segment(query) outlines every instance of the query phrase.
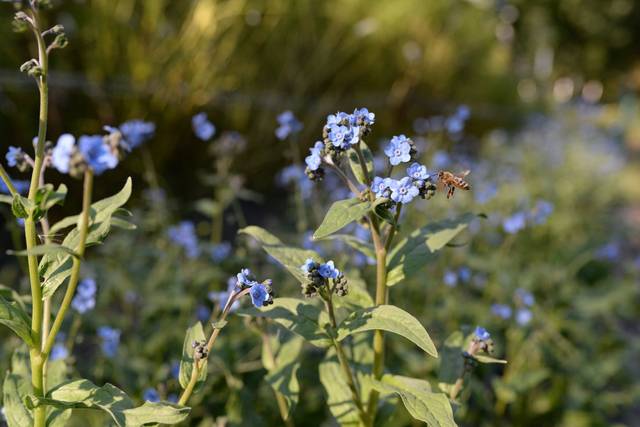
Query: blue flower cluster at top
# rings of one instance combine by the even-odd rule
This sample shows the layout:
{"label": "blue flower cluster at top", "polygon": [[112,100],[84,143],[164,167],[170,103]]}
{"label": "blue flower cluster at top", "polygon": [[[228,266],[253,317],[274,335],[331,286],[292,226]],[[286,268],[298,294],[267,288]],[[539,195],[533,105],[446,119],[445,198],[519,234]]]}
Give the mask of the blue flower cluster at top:
{"label": "blue flower cluster at top", "polygon": [[474,332],[475,337],[480,341],[486,341],[490,339],[490,334],[485,328],[478,326],[477,326]]}
{"label": "blue flower cluster at top", "polygon": [[297,120],[295,116],[292,111],[287,110],[278,115],[277,120],[279,126],[276,128],[275,133],[276,137],[280,140],[285,140],[289,135],[294,134],[302,130],[303,126],[301,122]]}
{"label": "blue flower cluster at top", "polygon": [[211,122],[209,120],[206,113],[202,112],[197,114],[192,117],[192,128],[196,136],[203,141],[207,141],[211,139],[214,135],[216,131],[215,125]]}
{"label": "blue flower cluster at top", "polygon": [[367,133],[375,122],[375,114],[370,112],[365,108],[355,109],[352,114],[341,112],[329,115],[324,128],[325,140],[332,149],[339,151],[343,151],[348,149],[352,146],[359,143],[361,137]]}
{"label": "blue flower cluster at top", "polygon": [[95,299],[97,288],[95,280],[91,278],[88,278],[81,281],[78,285],[75,296],[72,301],[72,308],[76,310],[78,313],[83,314],[94,308],[96,303]]}
{"label": "blue flower cluster at top", "polygon": [[320,275],[326,279],[336,279],[340,275],[340,271],[335,267],[334,261],[329,261],[326,263],[318,265],[313,259],[309,258],[305,262],[301,267],[301,270],[305,273],[309,273],[313,268],[317,266],[318,272]]}
{"label": "blue flower cluster at top", "polygon": [[167,234],[170,240],[175,244],[183,248],[188,258],[195,258],[200,254],[200,250],[194,224],[189,221],[183,221],[176,225],[171,227],[167,230]]}
{"label": "blue flower cluster at top", "polygon": [[107,326],[103,326],[98,328],[98,335],[102,341],[101,348],[105,356],[109,358],[112,358],[116,356],[120,341],[121,331]]}
{"label": "blue flower cluster at top", "polygon": [[237,280],[235,288],[245,289],[249,288],[249,294],[251,297],[253,305],[258,308],[268,305],[272,302],[271,287],[272,282],[269,278],[261,283],[255,280],[254,276],[249,269],[243,268],[236,276]]}
{"label": "blue flower cluster at top", "polygon": [[407,175],[399,180],[388,178],[375,177],[372,183],[372,190],[378,198],[390,198],[393,202],[406,204],[410,202],[417,196],[421,194],[421,190],[426,188],[427,182],[430,178],[426,167],[416,162],[414,162],[407,170]]}

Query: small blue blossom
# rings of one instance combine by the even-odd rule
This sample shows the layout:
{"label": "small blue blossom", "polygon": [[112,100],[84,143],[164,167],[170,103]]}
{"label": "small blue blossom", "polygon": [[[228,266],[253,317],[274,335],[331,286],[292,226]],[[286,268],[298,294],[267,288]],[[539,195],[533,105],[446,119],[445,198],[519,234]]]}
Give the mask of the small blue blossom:
{"label": "small blue blossom", "polygon": [[512,314],[512,310],[510,306],[505,304],[493,304],[491,307],[491,311],[494,315],[503,319],[508,319],[510,318]]}
{"label": "small blue blossom", "polygon": [[24,156],[24,153],[21,148],[12,146],[10,146],[7,153],[5,157],[7,161],[8,166],[13,167],[15,167],[20,163]]}
{"label": "small blue blossom", "polygon": [[533,316],[531,311],[528,309],[523,309],[525,308],[517,310],[515,318],[517,323],[521,326],[525,326],[531,322]]}
{"label": "small blue blossom", "polygon": [[308,258],[302,266],[300,267],[302,271],[306,273],[310,271],[316,265],[315,261],[311,258]]}
{"label": "small blue blossom", "polygon": [[170,374],[172,378],[177,379],[179,378],[180,370],[180,362],[176,360],[175,360],[171,362],[170,369]]}
{"label": "small blue blossom", "polygon": [[553,213],[554,207],[552,203],[545,200],[538,200],[531,214],[531,218],[534,224],[539,225],[544,224],[547,220],[549,216]]}
{"label": "small blue blossom", "polygon": [[249,291],[252,301],[253,305],[257,308],[263,307],[265,301],[269,300],[269,295],[265,285],[257,282],[253,282]]}
{"label": "small blue blossom", "polygon": [[158,392],[155,388],[146,388],[143,393],[143,400],[150,402],[159,402],[160,400],[160,396]]}
{"label": "small blue blossom", "polygon": [[324,147],[324,143],[318,140],[310,150],[310,155],[305,158],[305,162],[310,170],[313,171],[317,170],[319,168],[322,161],[321,154],[322,156],[322,151]]}
{"label": "small blue blossom", "polygon": [[329,278],[334,279],[338,277],[340,273],[338,269],[336,269],[333,261],[328,261],[328,262],[319,266],[318,269],[319,274],[323,277],[329,279]]}
{"label": "small blue blossom", "polygon": [[429,177],[426,166],[420,164],[415,161],[407,170],[407,175],[414,180],[419,181],[423,181],[428,179]]}
{"label": "small blue blossom", "polygon": [[87,278],[80,282],[77,288],[76,294],[72,301],[72,308],[81,314],[83,314],[94,308],[96,303],[95,298],[97,288],[95,280],[91,278]]}
{"label": "small blue blossom", "polygon": [[336,125],[343,125],[351,122],[351,115],[348,114],[344,112],[337,112],[336,114],[332,114],[327,116],[326,126],[331,127],[329,126]]}
{"label": "small blue blossom", "polygon": [[453,116],[446,119],[445,125],[448,133],[451,134],[457,134],[461,133],[464,129],[464,121],[460,118],[456,116]]}
{"label": "small blue blossom", "polygon": [[444,274],[443,279],[444,284],[449,287],[454,287],[456,286],[458,282],[458,278],[457,273],[451,270],[447,270]]}
{"label": "small blue blossom", "polygon": [[117,353],[118,347],[119,347],[121,331],[107,326],[103,326],[98,329],[98,336],[102,339],[101,348],[104,354],[109,358],[113,358]]}
{"label": "small blue blossom", "polygon": [[56,146],[53,148],[51,158],[52,165],[61,173],[65,174],[69,172],[71,157],[75,148],[75,139],[73,135],[69,134],[62,134],[58,139]]}
{"label": "small blue blossom", "polygon": [[68,357],[69,353],[67,349],[64,344],[60,343],[56,343],[52,348],[50,353],[49,358],[52,361],[64,359]]}
{"label": "small blue blossom", "polygon": [[526,224],[526,220],[527,216],[525,212],[518,212],[504,219],[502,223],[504,231],[510,234],[514,234],[521,230],[525,228]]}
{"label": "small blue blossom", "polygon": [[399,181],[394,182],[391,188],[391,198],[394,202],[406,204],[412,201],[414,197],[418,196],[420,190],[413,184],[412,179],[408,177],[404,177]]}
{"label": "small blue blossom", "polygon": [[195,231],[195,227],[193,223],[189,221],[181,221],[178,225],[170,227],[167,231],[167,234],[170,240],[177,245],[183,247],[188,258],[195,258],[199,255],[200,249],[199,249],[197,236]]}
{"label": "small blue blossom", "polygon": [[389,158],[391,165],[397,165],[401,163],[405,163],[411,161],[411,147],[410,140],[404,135],[399,135],[392,138],[390,142],[384,150],[385,153]]}
{"label": "small blue blossom", "polygon": [[102,135],[93,135],[89,136],[83,135],[78,139],[78,148],[84,159],[97,176],[107,170],[115,168],[118,163],[118,159],[117,155],[113,153],[110,147],[105,143]]}
{"label": "small blue blossom", "polygon": [[458,105],[457,111],[456,109],[455,115],[462,120],[465,121],[470,117],[470,109],[467,105],[463,104],[459,106]]}
{"label": "small blue blossom", "polygon": [[208,141],[215,135],[216,129],[213,123],[209,121],[206,113],[202,112],[197,114],[192,117],[192,128],[196,136],[203,141]]}
{"label": "small blue blossom", "polygon": [[290,134],[294,134],[300,131],[303,127],[302,123],[297,120],[292,111],[287,110],[278,115],[277,120],[279,125],[275,132],[276,137],[280,140],[286,139]]}
{"label": "small blue blossom", "polygon": [[250,286],[255,282],[253,277],[254,277],[250,270],[246,268],[243,268],[237,275],[237,284],[241,286]]}
{"label": "small blue blossom", "polygon": [[596,256],[601,259],[609,261],[614,261],[618,259],[621,255],[622,251],[619,243],[615,242],[611,242],[599,248],[596,252]]}
{"label": "small blue blossom", "polygon": [[458,269],[458,278],[463,282],[468,282],[470,281],[472,276],[472,272],[470,268],[465,266]]}
{"label": "small blue blossom", "polygon": [[210,254],[213,261],[217,263],[221,262],[228,258],[232,251],[232,246],[230,242],[225,241],[218,244],[213,245],[210,250]]}
{"label": "small blue blossom", "polygon": [[478,326],[477,326],[474,332],[475,337],[480,341],[485,341],[489,339],[490,339],[490,334],[485,328]]}
{"label": "small blue blossom", "polygon": [[515,291],[516,297],[519,301],[520,301],[526,306],[530,307],[534,305],[535,301],[535,299],[532,293],[524,289],[520,288],[519,288]]}
{"label": "small blue blossom", "polygon": [[333,146],[337,148],[344,149],[348,149],[352,145],[356,145],[359,141],[359,128],[356,126],[347,126],[334,124],[329,126],[327,135],[328,139]]}
{"label": "small blue blossom", "polygon": [[120,125],[119,130],[127,144],[126,148],[129,151],[136,148],[154,136],[156,128],[155,124],[151,122],[147,122],[139,119],[135,119],[126,122]]}
{"label": "small blue blossom", "polygon": [[361,109],[356,108],[350,118],[350,121],[353,126],[372,126],[375,122],[375,113],[369,112],[367,108],[359,108]]}
{"label": "small blue blossom", "polygon": [[205,305],[199,304],[196,308],[196,317],[199,321],[204,322],[206,322],[209,318],[211,313],[210,311]]}
{"label": "small blue blossom", "polygon": [[372,190],[378,198],[389,198],[391,194],[391,189],[394,185],[395,180],[388,178],[375,177],[373,181],[371,186]]}

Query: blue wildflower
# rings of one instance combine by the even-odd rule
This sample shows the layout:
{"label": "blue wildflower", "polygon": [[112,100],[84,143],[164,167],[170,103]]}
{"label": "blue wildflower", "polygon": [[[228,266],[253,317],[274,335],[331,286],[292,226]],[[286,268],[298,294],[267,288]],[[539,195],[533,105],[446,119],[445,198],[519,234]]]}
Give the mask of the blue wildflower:
{"label": "blue wildflower", "polygon": [[480,341],[485,341],[489,339],[490,339],[490,334],[485,328],[478,326],[477,326],[474,332],[475,337]]}
{"label": "blue wildflower", "polygon": [[207,141],[211,139],[214,135],[216,131],[214,124],[210,122],[208,118],[206,113],[202,112],[197,114],[192,117],[192,128],[196,136],[203,141]]}
{"label": "blue wildflower", "polygon": [[622,252],[621,249],[620,244],[616,242],[611,242],[601,247],[596,251],[596,255],[598,258],[610,261],[614,261],[619,258]]}
{"label": "blue wildflower", "polygon": [[237,275],[237,284],[240,286],[250,286],[254,283],[255,283],[254,277],[250,270],[246,268],[243,268]]}
{"label": "blue wildflower", "polygon": [[199,304],[196,308],[196,317],[199,321],[204,322],[206,322],[209,318],[211,314],[210,310],[204,305],[203,304]]}
{"label": "blue wildflower", "polygon": [[180,246],[185,250],[187,257],[194,258],[198,256],[200,251],[194,224],[189,221],[181,221],[178,225],[170,227],[167,231],[169,239],[179,246]]}
{"label": "blue wildflower", "polygon": [[176,360],[175,360],[171,362],[170,369],[170,374],[172,378],[177,379],[179,378],[180,370],[180,362]]}
{"label": "blue wildflower", "polygon": [[156,127],[154,123],[136,119],[125,122],[119,126],[119,130],[127,144],[127,149],[130,150],[134,149],[153,137],[155,133]]}
{"label": "blue wildflower", "polygon": [[498,189],[497,185],[493,183],[485,183],[477,187],[474,193],[476,202],[480,204],[486,203],[490,200],[497,195]]}
{"label": "blue wildflower", "polygon": [[527,215],[523,212],[518,212],[504,219],[502,223],[504,231],[510,234],[514,234],[521,230],[525,228],[526,224],[526,219]]}
{"label": "blue wildflower", "polygon": [[340,273],[338,269],[336,269],[333,261],[328,261],[327,263],[323,264],[322,264],[318,267],[318,271],[321,276],[328,279],[330,278],[334,279],[338,277]]}
{"label": "blue wildflower", "polygon": [[533,316],[531,311],[528,309],[523,308],[518,310],[515,317],[516,318],[516,322],[521,326],[525,326],[531,322]]}
{"label": "blue wildflower", "polygon": [[71,156],[73,155],[75,147],[75,139],[73,135],[69,134],[62,134],[58,139],[56,146],[52,149],[51,159],[52,165],[61,173],[67,174],[70,168]]}
{"label": "blue wildflower", "polygon": [[472,272],[470,268],[465,266],[458,269],[458,275],[459,279],[463,282],[468,282],[470,281],[472,276]]}
{"label": "blue wildflower", "polygon": [[98,329],[98,336],[102,339],[101,348],[106,357],[113,358],[117,353],[118,347],[119,347],[121,331],[107,326],[103,326]]}
{"label": "blue wildflower", "polygon": [[67,349],[64,344],[60,343],[56,343],[52,348],[50,353],[49,358],[52,361],[64,359],[68,357],[69,353]]}
{"label": "blue wildflower", "polygon": [[462,132],[464,128],[464,121],[458,117],[457,116],[453,116],[446,119],[445,125],[448,133],[451,134],[458,134]]}
{"label": "blue wildflower", "polygon": [[210,252],[211,257],[214,262],[219,262],[223,261],[228,258],[232,251],[232,246],[230,242],[225,241],[218,244],[212,245]]}
{"label": "blue wildflower", "polygon": [[300,267],[302,271],[306,273],[310,271],[317,265],[313,259],[312,258],[308,258],[302,266]]}
{"label": "blue wildflower", "polygon": [[112,151],[110,147],[105,143],[102,135],[93,135],[89,136],[83,135],[78,139],[78,148],[84,159],[97,176],[107,170],[115,168],[118,163],[118,157]]}
{"label": "blue wildflower", "polygon": [[351,115],[348,114],[344,112],[338,112],[335,114],[331,114],[327,116],[326,126],[329,127],[333,125],[346,125],[351,123]]}
{"label": "blue wildflower", "polygon": [[457,285],[458,279],[457,273],[451,270],[447,270],[444,274],[443,279],[444,284],[449,287],[454,287]]}
{"label": "blue wildflower", "polygon": [[313,171],[317,170],[320,166],[322,159],[322,152],[324,148],[324,143],[318,140],[311,149],[310,147],[310,155],[305,158],[305,162],[310,170]]}
{"label": "blue wildflower", "polygon": [[405,163],[411,161],[411,143],[409,139],[404,135],[399,135],[392,138],[390,142],[384,150],[385,153],[389,158],[391,165],[397,165],[401,163]]}
{"label": "blue wildflower", "polygon": [[412,179],[408,177],[404,177],[399,181],[394,182],[391,188],[391,198],[394,202],[406,204],[412,201],[419,193],[419,189],[413,184]]}
{"label": "blue wildflower", "polygon": [[429,177],[426,166],[420,164],[415,161],[412,165],[407,168],[407,175],[414,180],[419,181],[423,181],[428,179]]}
{"label": "blue wildflower", "polygon": [[143,400],[150,402],[159,402],[160,400],[160,396],[158,392],[155,388],[146,388],[143,393]]}
{"label": "blue wildflower", "polygon": [[361,109],[356,108],[350,118],[350,121],[353,126],[364,126],[369,127],[375,123],[375,113],[369,112],[367,108],[359,108]]}
{"label": "blue wildflower", "polygon": [[275,132],[276,137],[280,140],[284,140],[291,134],[299,132],[303,127],[302,123],[297,120],[292,111],[287,110],[278,115],[277,120],[279,125]]}
{"label": "blue wildflower", "polygon": [[534,305],[535,301],[535,299],[532,293],[524,289],[520,288],[518,288],[515,292],[517,299],[521,301],[524,305],[530,307]]}
{"label": "blue wildflower", "polygon": [[396,186],[396,180],[390,179],[392,178],[387,178],[375,177],[373,181],[371,186],[372,190],[378,198],[389,198],[391,195],[391,188]]}
{"label": "blue wildflower", "polygon": [[505,304],[493,304],[491,307],[491,311],[494,315],[503,319],[508,319],[510,318],[512,314],[512,310],[510,306]]}
{"label": "blue wildflower", "polygon": [[72,308],[82,315],[95,307],[96,302],[95,297],[97,289],[95,280],[91,278],[88,278],[81,281],[78,285],[76,294],[72,301]]}
{"label": "blue wildflower", "polygon": [[313,183],[307,176],[303,167],[293,164],[282,169],[278,174],[276,178],[277,184],[284,187],[292,184],[297,185],[301,194],[304,199],[307,199],[312,195]]}
{"label": "blue wildflower", "polygon": [[259,308],[263,306],[265,302],[269,300],[269,293],[267,289],[263,283],[253,282],[249,291],[252,301],[253,305],[257,308]]}
{"label": "blue wildflower", "polygon": [[343,125],[331,124],[328,129],[327,137],[329,141],[334,147],[345,150],[359,142],[359,128],[356,126],[345,126]]}
{"label": "blue wildflower", "polygon": [[25,154],[22,149],[18,147],[10,146],[7,153],[5,157],[7,161],[8,166],[15,167],[22,163]]}
{"label": "blue wildflower", "polygon": [[554,207],[552,203],[545,200],[538,200],[531,214],[531,218],[534,224],[539,225],[544,224],[547,220],[549,216],[553,213]]}
{"label": "blue wildflower", "polygon": [[464,121],[466,121],[470,116],[470,109],[467,105],[463,104],[459,106],[454,114],[459,118]]}

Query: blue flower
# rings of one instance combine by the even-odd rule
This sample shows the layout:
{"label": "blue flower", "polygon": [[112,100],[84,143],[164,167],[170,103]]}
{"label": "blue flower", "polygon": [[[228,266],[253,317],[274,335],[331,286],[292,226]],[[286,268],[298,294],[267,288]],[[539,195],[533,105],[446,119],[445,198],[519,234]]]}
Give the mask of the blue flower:
{"label": "blue flower", "polygon": [[521,230],[525,228],[527,215],[523,212],[517,212],[509,217],[505,218],[502,223],[504,231],[510,234],[514,234]]}
{"label": "blue flower", "polygon": [[210,311],[205,305],[199,304],[196,308],[196,318],[202,322],[206,322],[209,318],[211,313]]}
{"label": "blue flower", "polygon": [[118,347],[119,347],[121,331],[107,326],[103,326],[98,329],[98,335],[102,340],[101,348],[104,354],[109,358],[113,358],[117,353]]}
{"label": "blue flower", "polygon": [[15,167],[21,162],[24,157],[24,153],[21,148],[12,146],[10,146],[6,155],[6,159],[9,167]]}
{"label": "blue flower", "polygon": [[50,360],[53,361],[67,358],[69,354],[68,350],[67,349],[64,344],[60,343],[56,343],[52,348],[49,357]]}
{"label": "blue flower", "polygon": [[434,153],[432,157],[431,162],[434,168],[438,169],[442,169],[448,166],[451,161],[450,157],[446,152],[439,150]]}
{"label": "blue flower", "polygon": [[[208,297],[212,302],[217,303],[220,309],[224,309],[227,302],[232,293],[238,290],[237,286],[238,282],[237,277],[233,276],[228,279],[227,284],[227,291],[213,291],[209,292]],[[232,311],[238,308],[241,303],[237,300],[231,305],[230,310]]]}
{"label": "blue flower", "polygon": [[324,148],[324,143],[320,141],[317,141],[314,146],[310,150],[310,155],[305,158],[305,162],[311,171],[317,170],[320,166],[322,159],[321,157],[323,148]]}
{"label": "blue flower", "polygon": [[475,195],[475,199],[477,203],[482,204],[486,203],[494,197],[498,193],[498,188],[496,184],[492,183],[484,183],[477,187],[474,193]]}
{"label": "blue flower", "polygon": [[214,262],[220,262],[226,259],[231,254],[232,248],[231,243],[225,241],[218,244],[213,245],[210,251],[211,257]]}
{"label": "blue flower", "polygon": [[413,184],[412,179],[408,177],[404,177],[399,181],[394,182],[391,188],[391,198],[394,202],[406,204],[412,201],[419,193],[419,189]]}
{"label": "blue flower", "polygon": [[237,275],[237,284],[240,286],[250,286],[254,283],[255,283],[253,274],[252,274],[250,270],[246,268],[243,268]]}
{"label": "blue flower", "polygon": [[494,315],[503,319],[507,319],[511,317],[512,313],[512,311],[511,307],[505,304],[493,304],[491,307],[491,311]]}
{"label": "blue flower", "polygon": [[356,126],[347,126],[341,125],[333,124],[329,126],[327,136],[329,141],[334,147],[346,150],[352,145],[358,144],[359,140],[359,128]]}
{"label": "blue flower", "polygon": [[553,213],[554,208],[553,204],[545,200],[538,200],[531,214],[531,218],[534,224],[539,225],[544,224],[547,220],[549,216]]}
{"label": "blue flower", "polygon": [[136,148],[154,136],[156,128],[154,123],[136,119],[125,122],[120,125],[119,129],[123,137],[127,143],[127,149],[130,150]]}
{"label": "blue flower", "polygon": [[143,393],[143,400],[151,402],[159,402],[160,400],[160,396],[157,390],[153,388],[146,388]]}
{"label": "blue flower", "polygon": [[350,118],[351,124],[355,126],[372,126],[375,122],[375,113],[369,112],[367,108],[359,108],[361,109],[356,108]]}
{"label": "blue flower", "polygon": [[214,124],[210,122],[208,118],[206,113],[202,112],[197,114],[192,117],[192,128],[196,136],[203,141],[207,141],[211,139],[214,135],[216,131]]}
{"label": "blue flower", "polygon": [[171,362],[170,369],[170,374],[172,378],[177,379],[179,378],[180,370],[180,362],[176,360],[175,360]]}
{"label": "blue flower", "polygon": [[315,261],[311,258],[308,258],[302,266],[300,267],[303,272],[307,273],[313,269],[316,265]]}
{"label": "blue flower", "polygon": [[100,135],[96,135],[88,136],[84,135],[79,138],[78,145],[79,150],[86,162],[96,175],[100,175],[106,170],[115,168],[118,163],[118,157],[114,154],[109,146],[104,143],[104,138]]}
{"label": "blue flower", "polygon": [[333,261],[328,261],[327,263],[323,264],[318,267],[318,271],[321,276],[328,279],[328,278],[332,278],[333,279],[337,278],[340,273],[338,269],[335,268],[334,263]]}
{"label": "blue flower", "polygon": [[620,257],[622,251],[619,243],[615,242],[611,242],[601,247],[596,251],[596,255],[598,258],[610,261],[614,261]]}
{"label": "blue flower", "polygon": [[95,296],[97,289],[95,280],[91,278],[88,278],[81,281],[77,287],[76,294],[72,301],[72,308],[76,310],[78,313],[83,314],[88,311],[94,308],[96,303]]}
{"label": "blue flower", "polygon": [[333,125],[345,125],[349,123],[351,123],[351,115],[348,114],[344,112],[337,112],[336,114],[332,114],[327,116],[326,126],[329,127]]}
{"label": "blue flower", "polygon": [[463,104],[459,106],[458,105],[457,111],[456,109],[455,116],[456,116],[462,120],[465,121],[470,117],[470,109],[467,105]]}
{"label": "blue flower", "polygon": [[443,279],[444,284],[449,287],[454,287],[457,285],[458,279],[457,273],[451,270],[447,270],[444,274]]}
{"label": "blue flower", "polygon": [[521,301],[524,305],[529,307],[534,305],[535,301],[535,299],[531,292],[521,288],[518,288],[515,292],[517,299]]}
{"label": "blue flower", "polygon": [[371,186],[372,190],[378,198],[389,198],[391,195],[391,188],[396,186],[396,180],[390,179],[392,178],[387,178],[375,177],[373,181]]}
{"label": "blue flower", "polygon": [[180,246],[185,250],[187,257],[194,258],[198,256],[200,251],[199,249],[197,236],[195,231],[195,227],[193,223],[189,221],[181,221],[178,225],[170,227],[167,232],[169,239],[179,246]]}
{"label": "blue flower", "polygon": [[415,161],[407,170],[407,175],[414,180],[419,181],[423,181],[428,179],[429,177],[426,166],[420,164]]}
{"label": "blue flower", "polygon": [[257,282],[253,282],[249,291],[252,301],[253,305],[257,308],[263,307],[265,301],[269,300],[269,295],[265,285]]}
{"label": "blue flower", "polygon": [[53,148],[51,158],[52,165],[61,173],[65,174],[69,172],[71,157],[74,151],[75,145],[75,139],[73,135],[69,134],[62,134],[58,139],[56,146]]}
{"label": "blue flower", "polygon": [[458,275],[459,279],[463,282],[469,282],[472,276],[472,272],[470,268],[468,267],[461,267],[458,271]]}
{"label": "blue flower", "polygon": [[457,134],[461,133],[464,129],[464,121],[460,118],[456,116],[453,116],[446,119],[445,125],[448,133],[451,134]]}
{"label": "blue flower", "polygon": [[405,163],[411,161],[411,147],[410,140],[404,135],[399,135],[392,138],[390,142],[384,150],[385,153],[389,158],[391,165],[397,165],[401,163]]}
{"label": "blue flower", "polygon": [[280,140],[284,140],[291,134],[299,132],[303,127],[302,123],[297,120],[294,115],[291,111],[287,110],[278,115],[277,120],[279,125],[275,132],[276,137]]}
{"label": "blue flower", "polygon": [[480,341],[485,341],[489,339],[490,338],[490,334],[485,328],[478,326],[477,326],[474,332],[475,337]]}
{"label": "blue flower", "polygon": [[515,318],[516,318],[516,322],[521,326],[525,326],[529,323],[531,322],[533,316],[531,311],[528,309],[523,309],[525,308],[517,310]]}

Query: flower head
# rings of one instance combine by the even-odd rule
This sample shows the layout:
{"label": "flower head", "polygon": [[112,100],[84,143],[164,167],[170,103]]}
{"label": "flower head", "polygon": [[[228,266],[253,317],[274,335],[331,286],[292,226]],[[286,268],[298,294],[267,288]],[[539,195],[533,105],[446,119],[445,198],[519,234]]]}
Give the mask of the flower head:
{"label": "flower head", "polygon": [[81,281],[78,285],[75,296],[72,301],[72,308],[81,314],[93,309],[96,303],[95,298],[97,288],[95,280],[91,278],[88,278]]}
{"label": "flower head", "polygon": [[135,119],[126,122],[120,125],[119,130],[127,144],[126,147],[128,151],[136,148],[154,136],[156,128],[155,124],[151,122],[147,122],[139,119]]}
{"label": "flower head", "polygon": [[552,203],[545,200],[538,200],[530,216],[533,223],[537,225],[540,225],[545,223],[550,215],[553,213],[554,207]]}
{"label": "flower head", "polygon": [[225,241],[218,244],[212,245],[210,252],[211,257],[214,262],[221,262],[228,258],[232,251],[232,246],[230,242]]}
{"label": "flower head", "polygon": [[250,286],[254,283],[255,283],[254,277],[250,270],[246,268],[243,268],[237,275],[237,284],[240,286]]}
{"label": "flower head", "polygon": [[518,212],[504,219],[502,224],[504,231],[510,234],[514,234],[526,227],[526,220],[527,216],[525,212]]}
{"label": "flower head", "polygon": [[7,153],[5,157],[7,161],[8,166],[15,167],[22,163],[25,155],[22,149],[18,147],[10,146]]}
{"label": "flower head", "polygon": [[412,165],[407,168],[407,175],[414,180],[419,181],[427,180],[429,177],[426,166],[420,164],[415,161]]}
{"label": "flower head", "polygon": [[269,294],[267,289],[263,283],[253,282],[249,291],[252,301],[253,305],[257,308],[259,308],[263,306],[265,302],[269,299]]}
{"label": "flower head", "polygon": [[480,341],[485,341],[489,339],[490,339],[490,334],[485,328],[478,326],[477,326],[474,332],[475,337]]}
{"label": "flower head", "polygon": [[517,310],[515,318],[517,323],[521,326],[525,326],[531,322],[533,316],[532,312],[528,309],[524,308]]}
{"label": "flower head", "polygon": [[457,286],[458,281],[458,277],[457,273],[451,270],[447,270],[444,274],[443,279],[444,284],[449,287],[453,287]]}
{"label": "flower head", "polygon": [[310,155],[305,158],[305,162],[310,170],[313,171],[317,170],[319,168],[322,161],[322,152],[324,148],[324,143],[318,140],[311,149],[310,147]]}
{"label": "flower head", "polygon": [[391,191],[392,187],[396,186],[396,180],[391,178],[387,178],[375,177],[373,181],[371,186],[372,190],[378,198],[389,198],[391,195]]}
{"label": "flower head", "polygon": [[69,353],[67,349],[63,343],[57,343],[52,347],[51,352],[49,358],[52,361],[64,359],[68,357]]}
{"label": "flower head", "polygon": [[352,125],[357,126],[364,126],[369,127],[374,124],[375,120],[375,114],[371,112],[366,108],[359,108],[361,109],[356,108],[350,118]]}
{"label": "flower head", "polygon": [[327,136],[329,141],[333,147],[343,150],[347,149],[352,145],[359,143],[359,128],[356,126],[348,126],[333,124],[329,126]]}
{"label": "flower head", "polygon": [[194,224],[189,221],[181,221],[178,225],[170,227],[167,231],[168,236],[176,245],[180,246],[185,250],[187,257],[194,258],[198,256],[200,252],[199,246]]}
{"label": "flower head", "polygon": [[160,400],[160,396],[158,392],[155,388],[146,388],[143,393],[143,398],[145,401],[154,402],[159,402]]}
{"label": "flower head", "polygon": [[102,340],[101,348],[103,352],[106,356],[110,358],[115,357],[119,346],[120,340],[121,331],[107,326],[103,326],[98,329],[98,335]]}
{"label": "flower head", "polygon": [[75,139],[73,135],[69,134],[62,134],[58,139],[56,146],[53,148],[51,160],[53,166],[61,173],[69,173],[71,160],[71,156],[73,155],[75,147]]}
{"label": "flower head", "polygon": [[535,298],[532,293],[524,289],[520,288],[518,288],[515,292],[516,297],[520,302],[526,306],[530,307],[534,305],[535,301]]}
{"label": "flower head", "polygon": [[297,120],[292,111],[288,110],[278,115],[277,120],[279,125],[275,132],[276,137],[280,140],[284,140],[291,134],[299,132],[303,127],[302,123]]}
{"label": "flower head", "polygon": [[393,183],[394,184],[391,188],[391,198],[394,202],[406,204],[412,201],[420,192],[418,188],[413,184],[412,179],[408,177],[405,177],[400,180]]}
{"label": "flower head", "polygon": [[196,136],[203,141],[207,141],[212,138],[216,131],[215,125],[211,122],[209,120],[206,113],[202,112],[197,114],[192,117],[192,128]]}
{"label": "flower head", "polygon": [[494,315],[503,319],[507,319],[511,317],[512,313],[512,310],[510,306],[505,304],[493,304],[491,307],[491,311]]}
{"label": "flower head", "polygon": [[104,143],[104,138],[100,135],[94,135],[90,136],[82,135],[78,141],[78,148],[84,159],[88,165],[93,170],[96,175],[100,175],[106,170],[115,168],[118,163],[118,157],[113,153],[108,145]]}
{"label": "flower head", "polygon": [[323,264],[318,267],[318,271],[321,276],[328,279],[328,278],[332,278],[333,279],[337,278],[340,273],[338,269],[335,268],[334,263],[333,261],[328,261],[327,263]]}
{"label": "flower head", "polygon": [[385,153],[389,158],[391,165],[397,165],[401,163],[405,163],[411,161],[411,143],[409,139],[404,135],[399,135],[392,138],[390,142],[384,150]]}
{"label": "flower head", "polygon": [[301,267],[301,270],[306,273],[310,272],[313,268],[317,267],[317,263],[311,258],[308,258],[305,262]]}

